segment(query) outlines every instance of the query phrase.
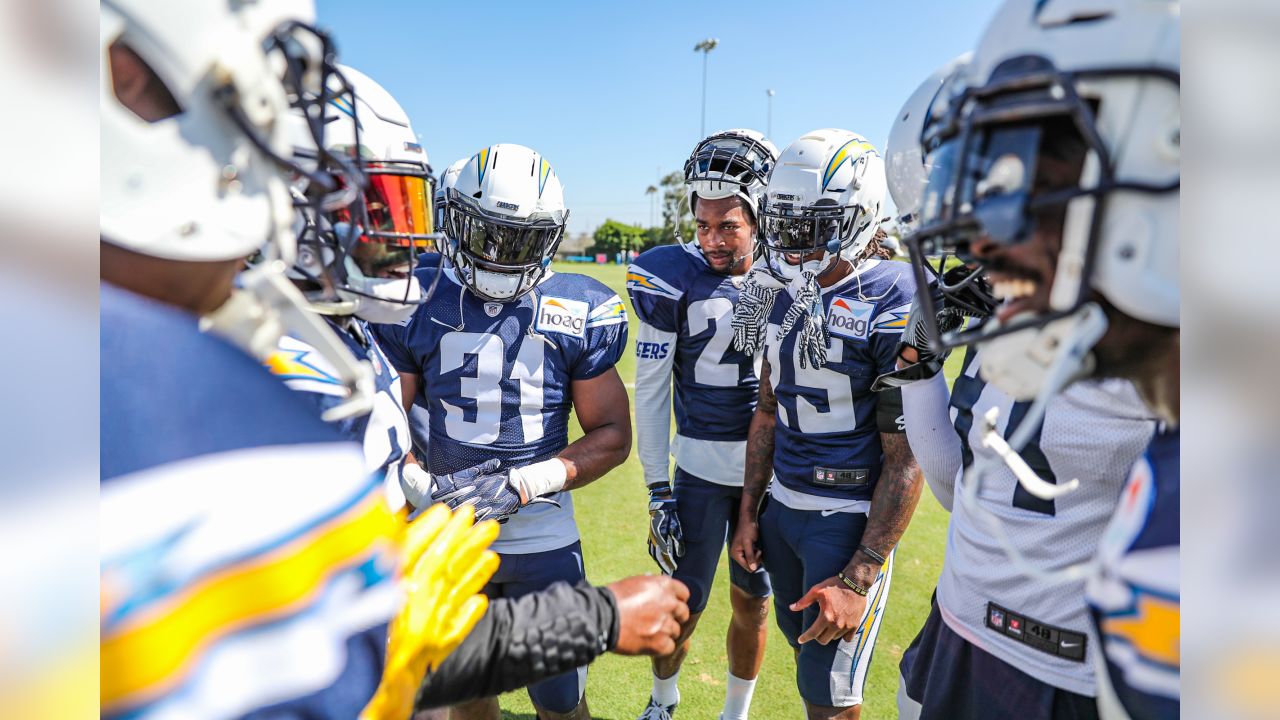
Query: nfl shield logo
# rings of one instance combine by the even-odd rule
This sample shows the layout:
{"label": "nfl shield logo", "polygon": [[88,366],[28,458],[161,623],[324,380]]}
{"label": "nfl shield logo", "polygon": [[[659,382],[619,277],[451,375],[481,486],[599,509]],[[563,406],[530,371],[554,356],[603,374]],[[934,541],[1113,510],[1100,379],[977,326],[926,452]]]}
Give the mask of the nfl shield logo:
{"label": "nfl shield logo", "polygon": [[500,303],[489,302],[485,304],[484,308],[486,313],[489,317],[496,317],[501,311],[502,307]]}
{"label": "nfl shield logo", "polygon": [[990,616],[991,626],[998,628],[1003,628],[1004,624],[1004,617],[1002,611],[992,608]]}

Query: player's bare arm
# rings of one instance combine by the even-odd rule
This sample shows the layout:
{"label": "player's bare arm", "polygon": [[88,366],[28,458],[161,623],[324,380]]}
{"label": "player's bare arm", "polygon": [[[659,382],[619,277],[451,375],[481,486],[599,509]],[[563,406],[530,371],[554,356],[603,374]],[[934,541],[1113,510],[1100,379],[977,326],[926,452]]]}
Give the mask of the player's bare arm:
{"label": "player's bare arm", "polygon": [[574,409],[585,435],[566,448],[558,457],[566,465],[567,477],[563,490],[572,490],[593,482],[624,462],[630,452],[632,435],[629,400],[625,387],[614,367],[593,378],[572,381],[572,393]]}
{"label": "player's bare arm", "polygon": [[[897,544],[907,527],[919,500],[922,488],[922,474],[911,450],[906,435],[902,433],[881,433],[881,439],[885,460],[880,478],[873,494],[867,527],[861,544],[882,556],[887,556]],[[845,575],[864,587],[870,587],[881,569],[880,562],[859,549],[844,570]]]}
{"label": "player's bare arm", "polygon": [[[882,433],[881,437],[885,458],[882,472],[873,494],[862,545],[883,556],[891,552],[906,529],[920,497],[922,477],[904,433]],[[820,608],[818,619],[798,638],[801,643],[815,640],[824,645],[838,639],[851,640],[865,611],[868,596],[855,590],[837,575],[817,584],[792,606],[792,610],[801,610],[816,602]],[[865,592],[874,585],[882,565],[860,548],[843,570],[843,575]]]}
{"label": "player's bare arm", "polygon": [[[401,400],[406,414],[410,413],[413,407],[414,401],[421,383],[421,376],[416,374],[401,372],[399,374],[401,382]],[[417,465],[417,461],[411,449],[407,454],[407,462],[413,465]]]}
{"label": "player's bare arm", "polygon": [[751,422],[746,449],[747,454],[743,493],[739,511],[739,520],[730,551],[732,559],[748,570],[754,571],[760,564],[760,552],[757,546],[758,530],[758,510],[772,474],[777,403],[770,380],[770,367],[767,361],[761,360],[759,400]]}

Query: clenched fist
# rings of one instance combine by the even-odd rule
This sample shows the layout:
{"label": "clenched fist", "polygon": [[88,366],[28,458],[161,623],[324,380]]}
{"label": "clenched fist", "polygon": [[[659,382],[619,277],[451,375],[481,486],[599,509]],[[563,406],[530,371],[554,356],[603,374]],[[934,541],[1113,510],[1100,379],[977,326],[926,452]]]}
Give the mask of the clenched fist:
{"label": "clenched fist", "polygon": [[623,655],[639,655],[662,656],[674,652],[681,627],[689,618],[688,600],[689,590],[683,583],[667,576],[636,576],[621,580],[606,587],[614,594],[618,607],[620,631],[613,652]]}

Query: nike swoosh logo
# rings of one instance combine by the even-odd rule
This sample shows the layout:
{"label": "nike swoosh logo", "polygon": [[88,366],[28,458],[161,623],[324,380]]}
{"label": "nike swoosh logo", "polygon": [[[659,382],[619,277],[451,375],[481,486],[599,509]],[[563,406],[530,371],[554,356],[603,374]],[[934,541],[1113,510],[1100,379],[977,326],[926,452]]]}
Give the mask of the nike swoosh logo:
{"label": "nike swoosh logo", "polygon": [[1081,643],[1076,643],[1063,641],[1059,644],[1064,648],[1069,648],[1078,647]]}

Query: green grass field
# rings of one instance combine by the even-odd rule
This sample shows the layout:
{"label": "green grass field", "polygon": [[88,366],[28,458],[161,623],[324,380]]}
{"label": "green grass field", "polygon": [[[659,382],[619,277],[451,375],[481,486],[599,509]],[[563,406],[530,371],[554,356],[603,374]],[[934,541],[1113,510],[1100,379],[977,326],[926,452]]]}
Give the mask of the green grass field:
{"label": "green grass field", "polygon": [[[909,529],[900,544],[890,598],[866,688],[863,718],[896,718],[898,662],[925,619],[944,553],[947,515],[926,488]],[[631,575],[658,572],[647,552],[647,499],[639,459],[633,454],[624,464],[605,477],[575,493],[575,507],[581,532],[588,578],[598,585]],[[729,621],[727,554],[723,555],[710,602],[702,618],[680,678],[681,704],[677,716],[693,720],[716,719],[723,703],[726,670],[725,631]],[[605,655],[590,667],[587,696],[594,717],[621,720],[635,718],[647,702],[652,678],[649,659]],[[752,704],[753,718],[803,718],[803,711],[794,678],[795,667],[792,652],[771,619],[767,652]],[[626,301],[623,265],[556,264],[555,270],[591,275],[612,288]],[[535,718],[524,690],[503,696],[504,718]],[[617,367],[630,390],[634,379],[634,352],[630,346]],[[948,363],[947,375],[953,378],[955,363]]]}

